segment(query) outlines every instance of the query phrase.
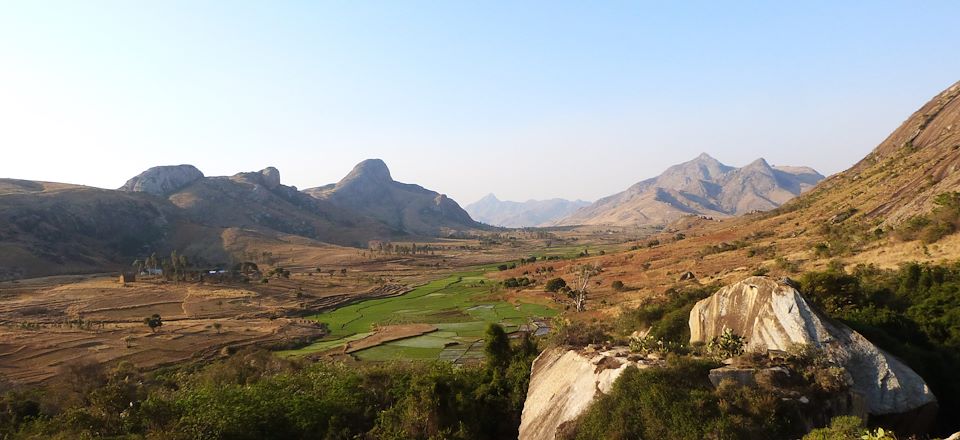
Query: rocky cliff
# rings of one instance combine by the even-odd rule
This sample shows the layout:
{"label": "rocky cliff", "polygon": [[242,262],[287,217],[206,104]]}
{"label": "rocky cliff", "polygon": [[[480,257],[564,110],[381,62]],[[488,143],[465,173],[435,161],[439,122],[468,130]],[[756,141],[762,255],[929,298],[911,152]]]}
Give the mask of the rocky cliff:
{"label": "rocky cliff", "polygon": [[752,277],[723,288],[713,295],[697,303],[690,314],[691,343],[708,342],[726,329],[747,338],[747,350],[788,350],[793,344],[808,344],[822,349],[831,361],[844,367],[853,377],[853,390],[866,398],[870,415],[904,414],[935,403],[936,399],[922,378],[898,359],[880,349],[858,333],[843,324],[828,319],[816,310],[792,287],[765,277]]}

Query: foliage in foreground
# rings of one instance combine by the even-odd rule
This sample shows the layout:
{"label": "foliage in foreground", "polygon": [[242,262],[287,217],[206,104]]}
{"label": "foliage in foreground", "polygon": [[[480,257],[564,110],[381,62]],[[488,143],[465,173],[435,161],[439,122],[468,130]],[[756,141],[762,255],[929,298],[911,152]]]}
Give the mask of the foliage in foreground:
{"label": "foliage in foreground", "polygon": [[537,347],[528,339],[513,347],[499,327],[490,330],[494,342],[487,347],[491,360],[486,366],[462,367],[443,362],[419,363],[394,363],[357,366],[328,363],[309,364],[280,359],[265,351],[244,352],[196,371],[181,370],[142,375],[126,363],[108,372],[96,364],[85,365],[43,390],[9,391],[0,398],[0,438],[63,438],[264,439],[347,439],[362,438],[391,439],[490,439],[516,438],[531,365]]}
{"label": "foliage in foreground", "polygon": [[939,265],[909,263],[896,270],[880,270],[870,266],[857,266],[849,275],[837,267],[824,272],[811,272],[801,277],[801,289],[807,297],[832,316],[839,319],[868,338],[873,343],[901,359],[925,379],[939,402],[938,424],[940,429],[955,429],[960,413],[960,384],[955,373],[960,370],[960,263]]}

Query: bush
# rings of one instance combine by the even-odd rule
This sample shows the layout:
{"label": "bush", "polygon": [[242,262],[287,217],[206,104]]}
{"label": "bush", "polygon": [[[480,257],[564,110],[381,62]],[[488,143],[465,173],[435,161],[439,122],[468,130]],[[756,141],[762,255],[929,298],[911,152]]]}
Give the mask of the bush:
{"label": "bush", "polygon": [[625,286],[623,282],[619,280],[615,280],[611,285],[611,287],[615,290],[620,291],[624,290]]}
{"label": "bush", "polygon": [[860,418],[853,416],[839,416],[832,419],[829,427],[816,429],[804,436],[802,440],[861,440],[861,436],[866,432],[863,422]]}
{"label": "bush", "polygon": [[556,293],[562,288],[568,286],[564,279],[560,278],[554,278],[547,281],[545,285],[545,291],[550,292]]}
{"label": "bush", "polygon": [[726,328],[721,335],[713,338],[708,344],[708,352],[722,359],[734,357],[743,354],[746,341],[744,337],[733,333],[732,329]]}
{"label": "bush", "polygon": [[707,377],[709,370],[718,366],[711,362],[672,356],[667,367],[639,370],[630,366],[614,384],[610,394],[602,394],[573,424],[565,438],[586,439],[690,439],[721,438],[725,439],[788,438],[776,416],[780,404],[779,399],[773,401],[763,393],[743,389],[743,397],[737,400],[743,407],[724,404],[724,400],[714,390]]}

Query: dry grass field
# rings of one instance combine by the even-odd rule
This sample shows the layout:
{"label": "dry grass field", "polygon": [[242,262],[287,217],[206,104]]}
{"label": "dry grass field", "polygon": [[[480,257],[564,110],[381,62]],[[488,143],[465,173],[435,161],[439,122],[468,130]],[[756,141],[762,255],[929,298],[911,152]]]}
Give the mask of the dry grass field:
{"label": "dry grass field", "polygon": [[[289,277],[265,275],[266,283],[257,278],[248,282],[221,280],[212,275],[203,282],[179,282],[140,277],[136,282],[121,284],[116,273],[43,277],[0,282],[0,376],[17,383],[37,383],[55,376],[68,364],[89,361],[112,364],[125,360],[145,369],[185,362],[205,361],[251,344],[278,349],[295,348],[327,334],[320,321],[307,317],[360,301],[402,295],[417,287],[472,267],[512,261],[531,254],[569,256],[586,249],[619,249],[630,245],[618,241],[621,236],[595,231],[577,231],[571,228],[547,234],[513,231],[487,242],[463,239],[442,239],[417,245],[429,245],[430,252],[415,255],[386,253],[331,245],[295,236],[268,237],[229,229],[219,238],[230,252],[257,262],[263,273],[279,266],[289,271]],[[406,324],[379,328],[370,337],[352,343],[349,352],[427,333],[428,324]],[[157,313],[164,324],[154,332],[143,320]]]}

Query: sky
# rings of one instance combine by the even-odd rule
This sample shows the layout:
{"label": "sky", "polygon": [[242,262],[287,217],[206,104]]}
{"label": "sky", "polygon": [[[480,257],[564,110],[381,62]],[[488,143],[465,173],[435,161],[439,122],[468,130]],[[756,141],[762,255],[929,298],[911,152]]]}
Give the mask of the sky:
{"label": "sky", "polygon": [[958,1],[697,2],[469,1],[36,1],[3,1],[0,21],[0,177],[66,182],[114,189],[150,166],[190,163],[209,175],[227,175],[275,166],[285,184],[305,188],[336,182],[363,158],[382,158],[396,179],[445,193],[465,205],[491,192],[505,200],[560,198],[592,200],[612,194],[704,151],[729,165],[742,166],[762,156],[772,164],[812,166],[825,175],[844,170],[868,153],[916,109],[960,78]]}

